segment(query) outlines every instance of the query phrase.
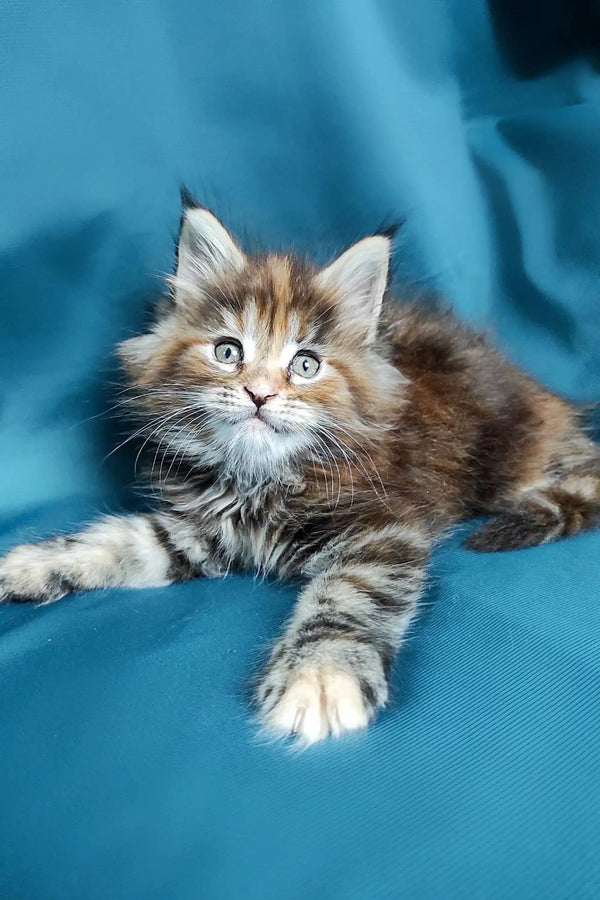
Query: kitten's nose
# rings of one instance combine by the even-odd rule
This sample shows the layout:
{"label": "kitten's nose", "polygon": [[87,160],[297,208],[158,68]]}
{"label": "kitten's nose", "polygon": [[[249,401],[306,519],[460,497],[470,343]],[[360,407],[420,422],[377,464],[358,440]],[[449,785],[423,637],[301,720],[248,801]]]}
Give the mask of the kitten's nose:
{"label": "kitten's nose", "polygon": [[246,386],[244,389],[255,404],[258,410],[270,399],[276,396],[276,392],[268,393],[270,387],[265,385],[266,386],[256,387],[252,390]]}

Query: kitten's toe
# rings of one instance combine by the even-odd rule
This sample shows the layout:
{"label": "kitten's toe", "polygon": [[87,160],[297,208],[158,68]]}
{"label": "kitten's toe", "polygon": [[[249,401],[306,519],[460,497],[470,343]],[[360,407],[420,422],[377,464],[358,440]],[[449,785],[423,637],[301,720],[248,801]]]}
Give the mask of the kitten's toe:
{"label": "kitten's toe", "polygon": [[321,702],[321,688],[317,674],[309,669],[300,672],[290,680],[281,697],[266,719],[265,723],[270,730],[283,735],[295,735],[305,743],[310,744],[320,740],[327,735],[327,722]]}
{"label": "kitten's toe", "polygon": [[364,728],[368,725],[371,714],[359,681],[351,672],[325,665],[317,666],[307,664],[290,674],[282,691],[274,705],[268,706],[270,693],[267,689],[263,707],[263,723],[268,731],[281,736],[294,735],[301,744],[309,745],[321,740],[329,734],[339,736],[346,732]]}

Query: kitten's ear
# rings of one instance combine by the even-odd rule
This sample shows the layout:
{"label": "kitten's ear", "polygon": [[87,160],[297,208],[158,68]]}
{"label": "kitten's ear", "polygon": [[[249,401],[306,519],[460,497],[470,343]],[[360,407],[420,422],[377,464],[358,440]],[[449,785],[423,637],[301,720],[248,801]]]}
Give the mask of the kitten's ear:
{"label": "kitten's ear", "polygon": [[387,283],[391,249],[390,237],[383,235],[376,235],[359,241],[342,254],[316,277],[318,285],[327,290],[332,290],[339,296],[339,303],[344,312],[344,323],[363,331],[368,342],[375,337],[378,320]]}
{"label": "kitten's ear", "polygon": [[245,263],[245,257],[229,233],[214,215],[206,209],[195,205],[187,193],[182,192],[183,207],[177,253],[177,263],[174,281],[176,292],[196,289],[199,285],[231,270],[238,271],[242,269]]}

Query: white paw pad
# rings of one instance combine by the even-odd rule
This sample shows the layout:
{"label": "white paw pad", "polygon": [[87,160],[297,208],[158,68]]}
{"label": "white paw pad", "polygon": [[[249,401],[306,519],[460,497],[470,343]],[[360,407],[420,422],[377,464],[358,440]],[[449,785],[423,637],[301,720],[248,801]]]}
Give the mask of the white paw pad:
{"label": "white paw pad", "polygon": [[329,734],[338,736],[345,732],[364,728],[368,725],[369,717],[361,692],[358,680],[350,673],[338,668],[307,666],[292,674],[282,695],[273,709],[267,714],[265,723],[268,730],[281,735],[296,735],[299,741],[305,744],[311,744],[323,739]]}

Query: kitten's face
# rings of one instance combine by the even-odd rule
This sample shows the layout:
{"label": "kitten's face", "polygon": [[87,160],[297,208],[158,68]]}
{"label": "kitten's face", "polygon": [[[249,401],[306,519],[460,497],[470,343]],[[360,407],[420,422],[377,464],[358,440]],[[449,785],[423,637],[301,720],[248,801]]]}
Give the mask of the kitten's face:
{"label": "kitten's face", "polygon": [[154,418],[159,452],[172,458],[185,455],[204,465],[221,466],[247,481],[284,477],[290,466],[303,459],[319,460],[329,467],[344,455],[350,460],[364,441],[371,439],[383,405],[396,390],[401,379],[397,372],[373,351],[372,342],[387,276],[389,245],[386,238],[379,236],[362,241],[322,272],[290,257],[270,256],[259,259],[245,257],[217,220],[205,210],[191,209],[185,214],[178,251],[178,269],[173,279],[174,305],[148,334],[123,343],[121,353],[138,390],[139,404]]}

